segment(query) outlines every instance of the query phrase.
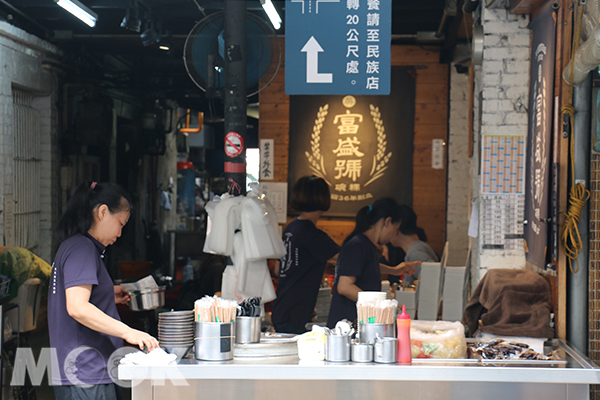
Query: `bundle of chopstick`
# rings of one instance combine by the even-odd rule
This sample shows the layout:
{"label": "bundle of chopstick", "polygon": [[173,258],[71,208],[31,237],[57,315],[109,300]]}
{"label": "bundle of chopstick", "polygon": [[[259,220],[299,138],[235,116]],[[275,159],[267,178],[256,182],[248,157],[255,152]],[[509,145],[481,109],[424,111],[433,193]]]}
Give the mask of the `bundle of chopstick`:
{"label": "bundle of chopstick", "polygon": [[206,296],[195,301],[194,306],[194,310],[195,320],[198,322],[233,322],[236,315],[237,302],[233,300],[226,300],[216,296],[212,297]]}
{"label": "bundle of chopstick", "polygon": [[357,305],[358,322],[363,323],[391,324],[395,322],[398,302],[394,299],[390,300],[373,300],[359,301],[355,304]]}

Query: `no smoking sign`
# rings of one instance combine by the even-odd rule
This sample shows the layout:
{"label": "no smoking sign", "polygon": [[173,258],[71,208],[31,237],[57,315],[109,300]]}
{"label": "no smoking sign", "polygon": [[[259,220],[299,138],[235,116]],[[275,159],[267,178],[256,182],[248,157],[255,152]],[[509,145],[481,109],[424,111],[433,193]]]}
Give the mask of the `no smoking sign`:
{"label": "no smoking sign", "polygon": [[241,135],[235,132],[228,132],[225,137],[225,153],[228,157],[233,158],[237,157],[241,155],[244,149],[244,143],[243,139]]}

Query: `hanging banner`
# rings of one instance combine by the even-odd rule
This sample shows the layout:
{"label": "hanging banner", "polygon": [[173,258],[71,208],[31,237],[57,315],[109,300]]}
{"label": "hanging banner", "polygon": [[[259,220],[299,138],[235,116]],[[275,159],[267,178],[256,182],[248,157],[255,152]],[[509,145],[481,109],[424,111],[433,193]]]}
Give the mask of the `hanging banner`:
{"label": "hanging banner", "polygon": [[297,179],[305,175],[315,175],[321,177],[328,183],[331,194],[331,209],[324,215],[354,217],[360,208],[371,204],[380,197],[393,197],[400,203],[412,205],[413,145],[415,110],[415,81],[410,72],[401,67],[392,67],[391,96],[290,96],[290,127],[288,183],[290,189]]}
{"label": "hanging banner", "polygon": [[548,9],[530,23],[529,27],[532,31],[529,106],[526,182],[525,214],[524,218],[527,222],[524,231],[527,252],[525,260],[540,268],[545,268],[551,218],[549,205],[551,186],[550,178],[551,166],[552,116],[553,100],[556,26],[554,13],[552,9]]}

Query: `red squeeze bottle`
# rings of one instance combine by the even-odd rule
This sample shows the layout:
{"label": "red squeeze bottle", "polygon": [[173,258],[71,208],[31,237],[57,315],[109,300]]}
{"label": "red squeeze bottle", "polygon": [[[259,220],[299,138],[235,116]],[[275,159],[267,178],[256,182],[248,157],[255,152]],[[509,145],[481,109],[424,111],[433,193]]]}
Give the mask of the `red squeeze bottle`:
{"label": "red squeeze bottle", "polygon": [[412,360],[411,350],[410,331],[411,320],[410,317],[406,312],[405,305],[402,305],[402,313],[398,315],[397,320],[397,335],[398,339],[397,360],[398,364],[411,364]]}

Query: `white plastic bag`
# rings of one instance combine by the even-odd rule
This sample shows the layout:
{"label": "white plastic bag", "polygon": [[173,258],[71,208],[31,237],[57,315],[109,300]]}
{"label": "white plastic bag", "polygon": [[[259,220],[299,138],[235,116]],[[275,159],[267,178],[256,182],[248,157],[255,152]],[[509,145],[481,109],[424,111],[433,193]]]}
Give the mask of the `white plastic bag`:
{"label": "white plastic bag", "polygon": [[432,358],[455,359],[467,357],[467,350],[464,325],[460,322],[438,321],[416,320],[411,322],[410,336],[411,342],[411,350],[413,358]]}
{"label": "white plastic bag", "polygon": [[237,272],[235,266],[231,265],[227,265],[225,269],[222,276],[221,298],[226,299],[235,300],[240,304],[243,300],[243,296],[237,292],[236,288],[237,280]]}

